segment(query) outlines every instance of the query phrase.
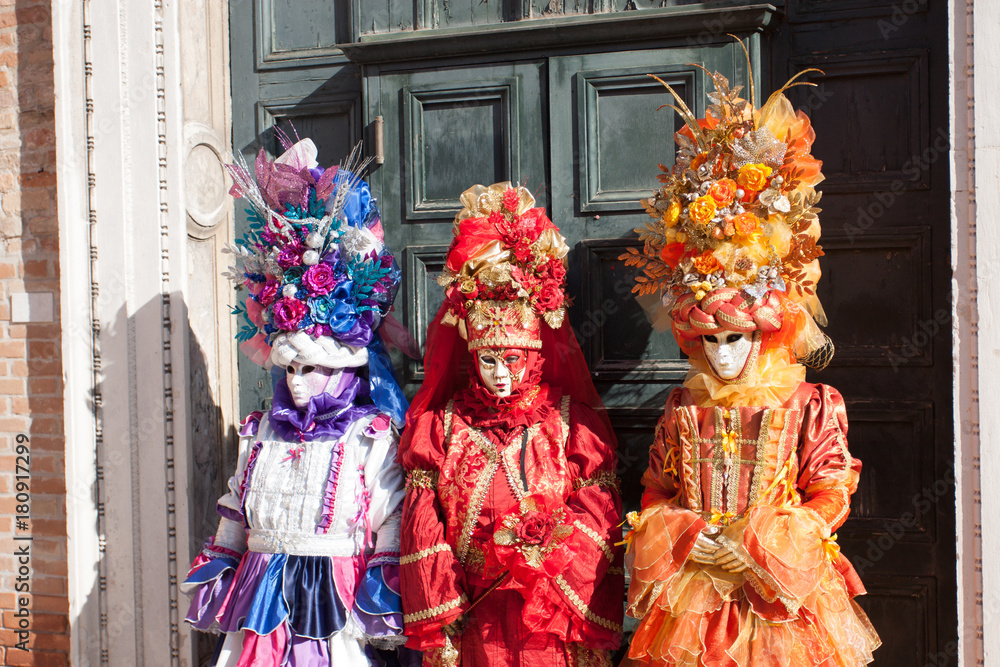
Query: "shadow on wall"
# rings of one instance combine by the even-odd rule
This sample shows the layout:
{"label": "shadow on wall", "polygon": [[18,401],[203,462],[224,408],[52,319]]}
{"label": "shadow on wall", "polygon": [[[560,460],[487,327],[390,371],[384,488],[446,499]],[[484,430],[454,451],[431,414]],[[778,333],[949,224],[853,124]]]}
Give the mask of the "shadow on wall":
{"label": "shadow on wall", "polygon": [[[124,540],[115,538],[116,528],[125,523],[132,525],[134,516],[115,515],[114,508],[129,491],[124,485],[138,478],[141,455],[152,453],[146,448],[162,448],[166,457],[166,422],[162,406],[138,414],[136,393],[146,393],[146,405],[153,403],[148,397],[163,393],[161,386],[148,386],[158,378],[145,376],[132,359],[126,364],[103,362],[101,378],[89,401],[102,436],[98,441],[99,490],[92,487],[68,490],[85,502],[94,497],[108,509],[94,528],[95,534],[106,536],[106,549],[93,575],[94,584],[78,615],[81,665],[88,665],[100,660],[103,650],[110,652],[112,662],[122,651],[113,648],[130,633],[141,643],[143,618],[132,604],[111,603],[124,597],[109,595],[108,589],[132,586],[118,577],[130,575],[131,569],[122,574],[113,564],[129,560]],[[224,431],[222,411],[213,396],[206,355],[187,325],[180,331],[174,330],[172,338],[188,334],[189,354],[187,376],[182,369],[173,369],[174,386],[187,386],[189,424],[175,424],[175,430],[187,429],[187,480],[178,480],[174,493],[179,497],[186,496],[188,516],[177,516],[177,522],[188,521],[190,551],[176,554],[178,582],[182,581],[206,538],[214,534],[217,526],[216,501],[223,493],[236,461],[236,428]],[[136,339],[137,330],[147,332],[158,324],[162,328],[163,301],[155,298],[129,317],[123,307],[112,322],[104,326],[100,335],[101,350],[123,349]],[[183,626],[179,651],[183,660],[189,649],[196,665],[210,665],[217,637],[194,632],[190,649],[183,644]],[[131,428],[114,432],[104,428],[104,407],[113,402],[121,406],[123,389],[130,397],[126,408],[132,412]],[[167,529],[167,517],[158,525],[142,525],[141,530],[163,539]],[[145,496],[167,492],[166,470],[161,487],[131,489]],[[177,592],[180,624],[187,612],[188,598]],[[170,295],[174,306],[182,297],[178,292]],[[187,324],[186,305],[182,303],[182,319]],[[166,596],[152,604],[169,604]],[[90,618],[101,624],[89,628]],[[133,494],[133,505],[139,501]]]}
{"label": "shadow on wall", "polygon": [[[238,452],[238,434],[235,425],[225,429],[222,411],[213,394],[208,359],[189,323],[189,366],[188,389],[190,422],[188,426],[188,471],[187,499],[189,510],[190,549],[187,563],[178,563],[178,575],[184,577],[190,564],[201,550],[204,540],[215,534],[219,519],[216,508],[218,499],[227,491],[228,480],[236,467]],[[194,661],[196,665],[210,665],[219,636],[193,631],[192,636]],[[189,600],[182,594],[179,600],[181,616],[186,614]],[[229,382],[229,378],[219,378],[220,382]]]}

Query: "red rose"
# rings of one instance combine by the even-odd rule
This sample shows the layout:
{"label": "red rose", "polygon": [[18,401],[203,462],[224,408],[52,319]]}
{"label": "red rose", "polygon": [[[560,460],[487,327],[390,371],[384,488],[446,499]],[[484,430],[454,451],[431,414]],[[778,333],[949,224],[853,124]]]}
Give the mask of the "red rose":
{"label": "red rose", "polygon": [[516,530],[516,536],[526,544],[538,545],[546,543],[551,535],[556,525],[554,519],[550,516],[541,512],[535,511],[528,511],[524,515]]}
{"label": "red rose", "polygon": [[445,294],[445,300],[448,304],[449,312],[460,319],[464,319],[467,315],[467,310],[465,305],[467,300],[466,295],[462,294],[457,283],[446,289]]}
{"label": "red rose", "polygon": [[547,262],[544,268],[544,273],[551,279],[561,282],[566,277],[566,270],[562,262],[562,260],[553,258]]}
{"label": "red rose", "polygon": [[536,293],[534,301],[538,309],[544,312],[552,311],[558,309],[564,302],[564,294],[558,281],[550,279],[543,282],[542,285]]}

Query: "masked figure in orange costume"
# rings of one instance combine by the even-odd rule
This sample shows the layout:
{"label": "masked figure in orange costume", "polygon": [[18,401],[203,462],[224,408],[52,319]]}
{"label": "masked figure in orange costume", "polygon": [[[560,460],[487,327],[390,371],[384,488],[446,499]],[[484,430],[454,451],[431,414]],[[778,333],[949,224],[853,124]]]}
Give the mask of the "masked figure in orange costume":
{"label": "masked figure in orange costume", "polygon": [[668,325],[692,364],[685,383],[669,396],[651,448],[641,512],[630,514],[627,562],[632,574],[628,599],[630,615],[640,619],[628,653],[632,665],[703,667],[795,666],[851,667],[869,663],[880,639],[853,598],[865,590],[849,561],[839,553],[835,532],[848,516],[850,495],[855,491],[862,463],[848,453],[845,403],[835,388],[805,382],[805,364],[822,368],[832,355],[832,345],[816,325],[826,321],[814,291],[819,274],[818,184],[821,164],[809,154],[814,135],[806,115],[795,112],[780,90],[759,110],[737,96],[723,76],[715,74],[713,102],[705,119],[695,119],[681,102],[686,127],[675,136],[680,147],[675,166],[645,207],[656,221],[638,231],[645,246],[621,257],[642,270],[636,288],[656,324]]}
{"label": "masked figure in orange costume", "polygon": [[446,287],[446,301],[429,329],[424,384],[412,402],[399,452],[408,480],[403,512],[401,578],[405,630],[411,647],[424,651],[424,665],[503,666],[610,665],[608,654],[620,644],[623,581],[619,521],[621,507],[615,479],[615,441],[577,344],[564,315],[565,241],[526,190],[504,183],[466,190],[441,283]]}

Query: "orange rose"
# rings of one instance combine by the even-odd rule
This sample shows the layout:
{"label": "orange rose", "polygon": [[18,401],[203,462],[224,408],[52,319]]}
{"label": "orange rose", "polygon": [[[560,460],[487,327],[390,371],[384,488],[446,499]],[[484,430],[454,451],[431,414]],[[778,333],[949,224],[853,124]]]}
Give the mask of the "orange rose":
{"label": "orange rose", "polygon": [[723,268],[722,264],[717,259],[710,250],[706,250],[700,255],[693,259],[693,265],[702,275],[708,275],[717,271]]}
{"label": "orange rose", "polygon": [[708,153],[699,153],[696,157],[692,159],[690,166],[691,169],[697,171],[699,167],[706,163],[708,159]]}
{"label": "orange rose", "polygon": [[759,222],[757,216],[750,212],[744,212],[733,218],[732,222],[735,229],[736,233],[743,237],[748,238],[758,231],[759,227]]}
{"label": "orange rose", "polygon": [[766,165],[757,163],[746,165],[740,168],[737,178],[738,184],[746,190],[757,192],[764,190],[767,185],[767,180],[770,176],[772,172],[772,168]]}
{"label": "orange rose", "polygon": [[688,206],[688,212],[689,216],[694,223],[703,224],[709,224],[715,215],[717,210],[717,206],[715,200],[707,194],[698,198]]}
{"label": "orange rose", "polygon": [[677,222],[682,209],[680,201],[678,199],[674,198],[667,209],[662,216],[661,220],[665,226],[669,228],[674,226]]}
{"label": "orange rose", "polygon": [[735,198],[737,187],[737,183],[732,179],[728,178],[724,178],[712,184],[708,191],[708,195],[711,196],[719,207],[725,207],[731,204]]}
{"label": "orange rose", "polygon": [[663,247],[660,252],[660,259],[671,268],[675,269],[685,253],[686,248],[684,243],[677,242],[668,244]]}

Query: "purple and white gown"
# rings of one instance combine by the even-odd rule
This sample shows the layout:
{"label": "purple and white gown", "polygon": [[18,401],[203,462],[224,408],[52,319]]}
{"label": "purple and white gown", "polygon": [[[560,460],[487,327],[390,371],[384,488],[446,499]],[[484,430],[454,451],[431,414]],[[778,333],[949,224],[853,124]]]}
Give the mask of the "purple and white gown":
{"label": "purple and white gown", "polygon": [[254,413],[243,422],[237,471],[229,481],[229,492],[219,500],[220,527],[194,564],[181,589],[193,597],[187,620],[198,629],[227,634],[217,665],[224,667],[239,665],[375,665],[369,648],[392,649],[404,643],[399,589],[399,539],[400,505],[405,495],[402,471],[396,461],[398,435],[389,418],[372,405],[356,405],[357,393],[365,390],[358,378],[345,378],[335,397],[328,394],[313,398],[305,410],[296,410],[282,381],[277,385],[271,414]]}

